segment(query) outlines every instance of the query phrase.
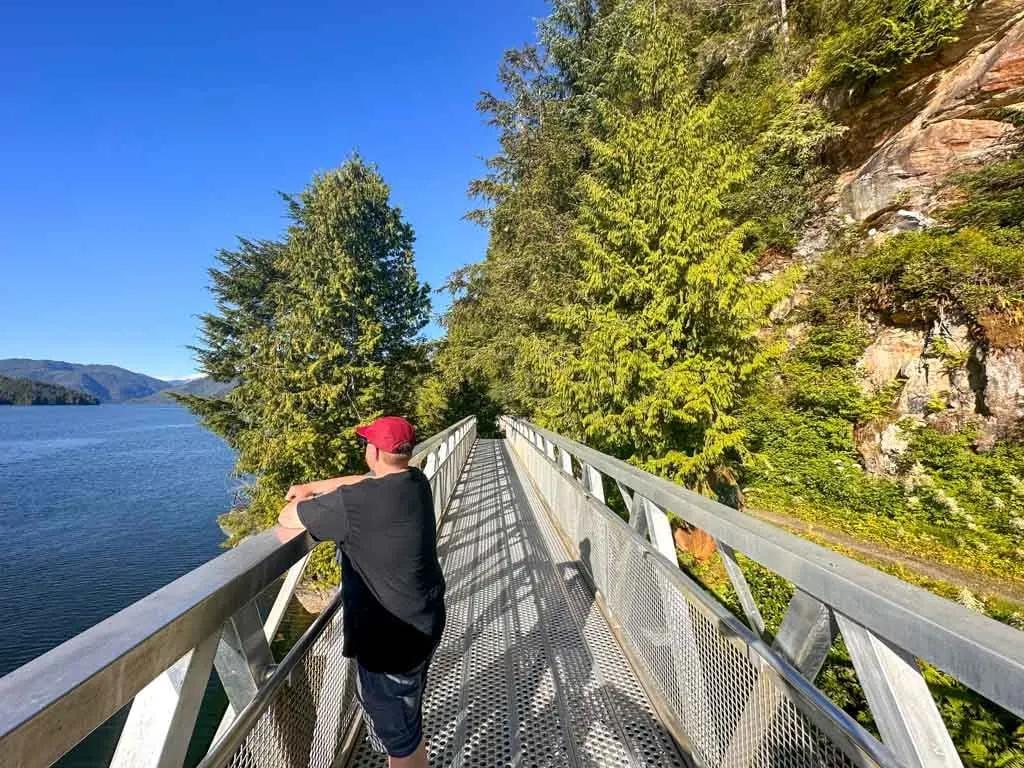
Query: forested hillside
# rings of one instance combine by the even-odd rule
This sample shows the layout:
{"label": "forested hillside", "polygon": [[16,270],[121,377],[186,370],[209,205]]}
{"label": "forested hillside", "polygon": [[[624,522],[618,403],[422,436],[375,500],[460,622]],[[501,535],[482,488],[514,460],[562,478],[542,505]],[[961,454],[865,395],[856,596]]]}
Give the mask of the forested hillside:
{"label": "forested hillside", "polygon": [[20,379],[0,376],[0,405],[96,405],[99,401],[95,398],[85,393],[56,385],[38,382],[27,379]]}
{"label": "forested hillside", "polygon": [[[499,134],[501,150],[471,190],[483,205],[471,215],[491,232],[487,256],[451,277],[454,300],[419,414],[424,423],[482,409],[513,412],[737,507],[834,541],[869,542],[880,566],[1005,621],[1024,627],[1020,603],[1003,598],[1024,593],[1024,515],[1024,162],[1019,147],[1024,116],[1024,3],[1014,0],[804,0],[749,2],[666,0],[557,0],[534,45],[508,52],[499,70],[504,93],[486,94],[479,105]],[[1024,755],[1024,727],[929,670],[965,762],[972,765],[1017,765]],[[680,563],[727,600],[735,601],[721,567],[682,529]],[[840,649],[819,681],[835,699],[870,726],[869,717]],[[776,627],[789,596],[778,582],[749,564],[748,572]],[[909,555],[947,569],[938,581],[899,565]],[[963,588],[960,572],[982,576],[992,591]]]}
{"label": "forested hillside", "polygon": [[87,393],[104,403],[117,403],[148,396],[172,386],[169,382],[111,365],[82,364],[60,361],[11,358],[0,360],[0,375],[31,380],[53,384]]}
{"label": "forested hillside", "polygon": [[564,0],[541,25],[538,44],[508,53],[499,71],[506,95],[486,95],[479,104],[499,132],[502,150],[472,189],[485,205],[472,215],[491,230],[487,257],[451,277],[455,299],[420,415],[459,413],[459,400],[471,394],[736,506],[775,511],[883,542],[912,546],[952,565],[983,551],[980,568],[992,576],[1023,585],[1024,507],[1019,487],[1024,455],[1018,435],[1024,409],[1021,301],[1024,297],[1024,162],[1019,155],[1023,3],[1015,1],[814,0],[750,3],[629,0],[606,4]]}

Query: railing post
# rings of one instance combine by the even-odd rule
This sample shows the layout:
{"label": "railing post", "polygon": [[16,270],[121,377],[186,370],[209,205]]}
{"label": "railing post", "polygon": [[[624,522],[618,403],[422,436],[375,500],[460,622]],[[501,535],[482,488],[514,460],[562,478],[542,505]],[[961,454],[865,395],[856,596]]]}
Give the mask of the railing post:
{"label": "railing post", "polygon": [[179,768],[184,762],[202,700],[211,672],[221,632],[215,632],[136,695],[110,764],[111,768]]}
{"label": "railing post", "polygon": [[563,449],[559,448],[559,455],[562,469],[568,476],[574,476],[573,472],[572,455]]}
{"label": "railing post", "polygon": [[602,475],[597,469],[581,461],[584,487],[590,494],[601,502],[605,504],[605,496]]}
{"label": "railing post", "polygon": [[853,621],[837,613],[836,618],[883,742],[910,768],[962,768],[962,763],[930,692],[913,657]]}
{"label": "railing post", "polygon": [[663,555],[673,564],[677,564],[675,545],[670,523],[665,512],[651,501],[641,496],[634,495],[633,503],[638,512],[644,518],[647,537],[659,553]]}

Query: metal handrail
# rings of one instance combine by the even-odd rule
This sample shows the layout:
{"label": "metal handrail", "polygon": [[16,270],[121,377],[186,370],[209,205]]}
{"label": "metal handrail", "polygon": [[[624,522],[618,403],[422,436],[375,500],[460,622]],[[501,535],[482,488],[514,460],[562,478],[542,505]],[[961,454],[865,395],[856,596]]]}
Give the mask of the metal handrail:
{"label": "metal handrail", "polygon": [[458,422],[415,446],[413,452],[413,458],[409,464],[417,466],[426,459],[427,455],[436,448],[451,435],[457,433],[459,429],[475,420],[476,416],[467,416]]}
{"label": "metal handrail", "polygon": [[280,687],[285,684],[316,641],[330,624],[342,605],[340,591],[324,611],[320,614],[289,651],[254,698],[237,716],[222,738],[213,745],[197,768],[221,768],[229,763],[235,752],[245,739],[251,729],[270,704]]}
{"label": "metal handrail", "polygon": [[59,758],[129,702],[136,693],[218,628],[316,545],[306,532],[274,530],[255,536],[0,679],[0,752],[6,764],[48,764]]}
{"label": "metal handrail", "polygon": [[511,423],[528,430],[617,482],[782,576],[799,589],[891,643],[949,673],[974,690],[1020,717],[1024,717],[1024,640],[1021,632],[987,617],[698,494],[524,420],[510,419]]}
{"label": "metal handrail", "polygon": [[[307,533],[276,528],[253,537],[0,679],[0,765],[39,766],[53,763],[131,701],[148,684],[216,632],[312,550],[316,543]],[[469,417],[425,441],[414,450],[413,466],[423,463],[445,443],[454,439],[474,417]],[[437,470],[446,465],[437,461]]]}
{"label": "metal handrail", "polygon": [[897,766],[898,762],[890,750],[870,735],[864,728],[813,685],[791,664],[761,638],[753,632],[703,587],[662,554],[639,532],[631,528],[607,506],[586,493],[589,513],[604,518],[607,523],[623,529],[626,535],[644,554],[676,587],[691,598],[692,605],[717,623],[719,633],[756,655],[762,665],[772,671],[781,685],[793,699],[800,703],[805,714],[814,713],[813,721],[834,738],[846,743],[850,752],[858,753],[867,758],[863,763],[869,765]]}

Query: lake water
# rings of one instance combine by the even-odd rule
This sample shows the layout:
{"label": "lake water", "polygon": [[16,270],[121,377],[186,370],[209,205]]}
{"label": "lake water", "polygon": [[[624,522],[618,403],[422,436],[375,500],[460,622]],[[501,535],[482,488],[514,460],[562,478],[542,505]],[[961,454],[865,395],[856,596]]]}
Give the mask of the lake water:
{"label": "lake water", "polygon": [[[204,429],[188,411],[174,406],[108,406],[0,407],[0,519],[5,551],[0,561],[0,677],[219,554],[224,537],[216,522],[217,516],[228,509],[240,484],[232,475],[233,453],[221,439]],[[96,734],[61,765],[105,766],[119,726],[113,723]]]}

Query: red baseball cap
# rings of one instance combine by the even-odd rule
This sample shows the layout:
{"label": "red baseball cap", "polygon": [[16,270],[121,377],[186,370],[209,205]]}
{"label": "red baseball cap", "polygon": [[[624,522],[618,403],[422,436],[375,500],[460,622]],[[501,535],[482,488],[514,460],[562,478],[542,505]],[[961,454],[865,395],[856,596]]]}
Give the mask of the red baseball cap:
{"label": "red baseball cap", "polygon": [[407,453],[411,451],[415,443],[415,429],[406,419],[395,416],[385,416],[379,418],[367,425],[356,427],[356,434],[364,438],[371,444],[383,451],[390,453]]}

